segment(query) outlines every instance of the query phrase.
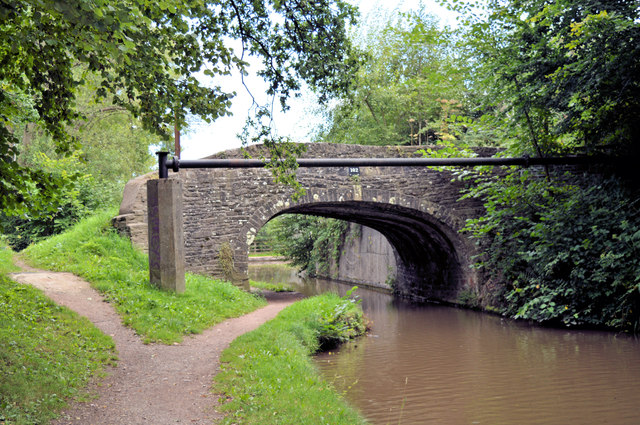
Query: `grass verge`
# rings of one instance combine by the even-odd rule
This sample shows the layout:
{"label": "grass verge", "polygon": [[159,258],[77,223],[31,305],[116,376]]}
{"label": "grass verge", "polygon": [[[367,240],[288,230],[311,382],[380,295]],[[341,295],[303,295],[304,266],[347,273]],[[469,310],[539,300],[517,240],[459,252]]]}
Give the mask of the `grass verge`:
{"label": "grass verge", "polygon": [[257,329],[236,339],[222,354],[222,370],[215,378],[214,391],[224,394],[229,401],[221,407],[228,413],[222,424],[270,425],[275,424],[317,425],[322,424],[365,424],[365,420],[337,394],[332,385],[322,380],[310,356],[323,346],[329,346],[363,333],[365,329],[364,321],[361,310],[351,300],[332,294],[326,294],[300,301],[282,311],[276,318]]}
{"label": "grass verge", "polygon": [[265,300],[242,291],[230,283],[191,274],[186,275],[186,291],[182,294],[161,291],[149,283],[148,256],[134,248],[128,239],[121,237],[109,224],[114,211],[107,211],[82,221],[64,234],[52,237],[26,249],[23,254],[34,265],[48,269],[71,272],[86,279],[112,303],[123,319],[124,324],[131,327],[147,342],[173,343],[181,341],[184,335],[200,333],[205,329],[228,318],[242,315],[264,305]]}
{"label": "grass verge", "polygon": [[8,273],[19,271],[19,268],[13,264],[13,252],[0,237],[0,275],[5,275]]}
{"label": "grass verge", "polygon": [[70,398],[82,396],[82,389],[90,378],[115,360],[115,347],[111,338],[103,334],[88,321],[66,308],[58,306],[33,287],[17,283],[9,279],[5,274],[17,269],[11,261],[12,252],[0,243],[0,424],[46,424],[66,403]]}
{"label": "grass verge", "polygon": [[256,281],[250,280],[250,286],[254,288],[272,291],[275,292],[294,292],[294,289],[289,285],[285,283],[280,283]]}

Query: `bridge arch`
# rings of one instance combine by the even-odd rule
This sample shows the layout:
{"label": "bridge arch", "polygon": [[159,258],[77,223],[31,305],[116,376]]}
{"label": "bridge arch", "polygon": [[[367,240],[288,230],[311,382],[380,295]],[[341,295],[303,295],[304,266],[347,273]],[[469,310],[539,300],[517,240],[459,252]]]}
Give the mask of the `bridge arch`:
{"label": "bridge arch", "polygon": [[240,231],[241,235],[246,235],[246,247],[241,247],[239,251],[246,252],[260,228],[273,218],[285,214],[304,214],[338,219],[367,226],[379,232],[388,240],[394,251],[397,269],[394,291],[401,296],[419,301],[436,300],[455,301],[457,293],[462,289],[476,287],[476,277],[470,268],[469,241],[458,232],[462,224],[460,220],[432,201],[404,195],[398,197],[398,193],[382,190],[363,190],[357,186],[347,189],[328,189],[312,191],[296,202],[287,198],[259,208]]}

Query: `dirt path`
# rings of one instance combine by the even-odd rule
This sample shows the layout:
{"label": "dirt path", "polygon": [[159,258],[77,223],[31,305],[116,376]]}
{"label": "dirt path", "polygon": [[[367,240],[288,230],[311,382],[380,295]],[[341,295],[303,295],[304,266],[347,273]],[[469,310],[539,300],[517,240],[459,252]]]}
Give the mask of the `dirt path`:
{"label": "dirt path", "polygon": [[285,307],[298,299],[297,295],[287,294],[268,297],[269,305],[239,318],[228,320],[194,337],[188,337],[181,343],[170,346],[155,344],[144,345],[131,329],[124,327],[115,311],[88,283],[69,273],[58,273],[32,269],[21,263],[23,272],[10,275],[14,280],[37,287],[57,303],[65,306],[86,317],[105,333],[113,337],[119,357],[118,367],[108,369],[109,375],[104,379],[90,385],[90,391],[98,397],[83,403],[73,403],[54,424],[111,425],[122,424],[212,424],[223,416],[216,410],[217,398],[210,390],[212,380],[220,365],[219,354],[238,336],[254,329],[272,318]]}

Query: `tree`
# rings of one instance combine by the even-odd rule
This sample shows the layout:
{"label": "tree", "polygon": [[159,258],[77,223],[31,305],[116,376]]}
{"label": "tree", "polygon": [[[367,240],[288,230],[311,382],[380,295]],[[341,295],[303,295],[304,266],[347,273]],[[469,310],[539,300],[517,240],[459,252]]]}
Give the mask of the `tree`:
{"label": "tree", "polygon": [[[88,74],[99,78],[95,94],[98,99],[111,98],[114,105],[128,110],[149,130],[166,139],[175,120],[184,125],[186,114],[193,114],[212,121],[228,112],[233,93],[224,93],[220,87],[204,88],[193,75],[202,68],[210,76],[230,74],[234,68],[243,74],[249,71],[245,56],[254,55],[262,59],[263,67],[258,73],[269,83],[268,93],[278,99],[282,108],[287,108],[287,99],[300,88],[301,81],[305,81],[325,100],[347,88],[351,74],[358,61],[345,34],[346,25],[355,19],[356,10],[341,0],[322,0],[311,2],[296,0],[232,0],[216,1],[194,0],[79,0],[71,2],[48,0],[0,0],[0,156],[0,197],[5,211],[45,208],[60,191],[60,181],[53,181],[50,175],[23,167],[15,160],[18,153],[15,123],[26,118],[27,113],[35,112],[38,123],[46,134],[50,135],[58,152],[71,152],[78,140],[70,135],[69,126],[81,117],[76,104],[77,92]],[[236,52],[228,40],[239,40],[241,47]],[[24,98],[22,104],[15,101]]]}
{"label": "tree", "polygon": [[296,214],[289,214],[277,218],[274,228],[279,253],[291,260],[291,264],[298,267],[312,276],[321,274],[328,275],[331,262],[337,263],[348,225],[346,221],[329,218]]}
{"label": "tree", "polygon": [[20,138],[18,162],[21,166],[44,173],[53,179],[64,183],[64,190],[50,201],[47,212],[37,211],[26,211],[19,215],[10,215],[0,211],[0,231],[14,250],[20,250],[39,240],[64,231],[80,219],[98,210],[114,206],[120,201],[124,184],[133,177],[149,172],[156,161],[151,152],[158,139],[143,129],[140,122],[125,109],[111,104],[106,100],[99,103],[94,102],[89,80],[77,93],[76,108],[86,119],[74,121],[67,131],[81,142],[83,148],[66,155],[57,154],[51,139],[36,123],[27,121],[13,125]]}
{"label": "tree", "polygon": [[450,123],[455,116],[470,113],[470,108],[467,81],[468,70],[455,51],[456,40],[451,29],[440,28],[438,20],[422,8],[415,11],[397,14],[387,19],[379,30],[368,32],[372,35],[360,35],[359,43],[367,53],[368,58],[357,75],[354,90],[331,111],[327,126],[320,138],[327,142],[387,145],[404,144],[426,144],[446,139],[453,140],[459,135]]}
{"label": "tree", "polygon": [[[489,0],[485,9],[477,10],[472,5],[451,1],[452,7],[463,14],[461,29],[466,30],[467,54],[476,71],[472,79],[487,89],[483,104],[497,117],[511,123],[515,151],[543,156],[561,152],[576,153],[606,150],[621,156],[637,152],[640,81],[640,9],[636,1],[596,0],[529,0],[509,2]],[[640,227],[637,186],[620,176],[622,170],[603,170],[598,174],[573,175],[573,179],[548,172],[545,179],[523,170],[510,170],[503,176],[479,177],[468,194],[484,200],[486,212],[481,218],[467,221],[467,227],[482,249],[479,264],[500,290],[493,299],[504,314],[514,317],[570,325],[605,326],[638,333],[640,303],[639,278]]]}
{"label": "tree", "polygon": [[145,130],[140,120],[133,117],[127,109],[113,104],[111,97],[98,101],[94,100],[97,78],[85,74],[85,84],[76,90],[76,111],[84,118],[74,120],[67,129],[68,133],[80,143],[81,148],[70,153],[70,160],[55,152],[55,143],[41,127],[32,122],[25,122],[16,127],[20,134],[20,154],[17,159],[20,164],[31,169],[43,168],[43,157],[49,160],[48,168],[55,168],[52,164],[58,160],[61,164],[61,169],[66,169],[70,174],[72,169],[83,174],[91,175],[95,191],[94,198],[102,204],[110,205],[118,201],[122,194],[122,186],[133,177],[149,172],[156,161],[153,151],[159,143],[159,138]]}
{"label": "tree", "polygon": [[468,46],[479,76],[487,76],[485,86],[493,89],[487,99],[523,129],[521,134],[528,145],[522,150],[533,150],[538,156],[551,151],[595,150],[606,146],[622,153],[637,152],[640,127],[637,117],[640,106],[640,11],[637,1],[619,0],[560,0],[556,1],[532,0],[509,2],[489,0],[486,9],[477,10],[468,4],[450,2],[451,6],[463,14],[461,27],[467,29]]}

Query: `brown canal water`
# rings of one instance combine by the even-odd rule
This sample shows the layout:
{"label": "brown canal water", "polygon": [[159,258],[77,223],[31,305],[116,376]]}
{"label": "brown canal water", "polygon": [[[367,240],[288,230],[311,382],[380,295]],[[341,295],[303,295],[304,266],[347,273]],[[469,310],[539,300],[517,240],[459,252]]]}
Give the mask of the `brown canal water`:
{"label": "brown canal water", "polygon": [[[359,289],[356,293],[361,298],[364,312],[372,322],[371,334],[344,345],[335,351],[317,356],[317,364],[323,375],[373,424],[485,424],[489,425],[538,424],[602,424],[629,425],[640,424],[640,342],[635,338],[603,332],[543,328],[482,313],[436,305],[415,305],[395,300],[390,295]],[[320,279],[300,279],[294,270],[285,266],[251,266],[250,275],[253,280],[290,282],[308,296],[329,290],[343,294],[352,286]]]}

